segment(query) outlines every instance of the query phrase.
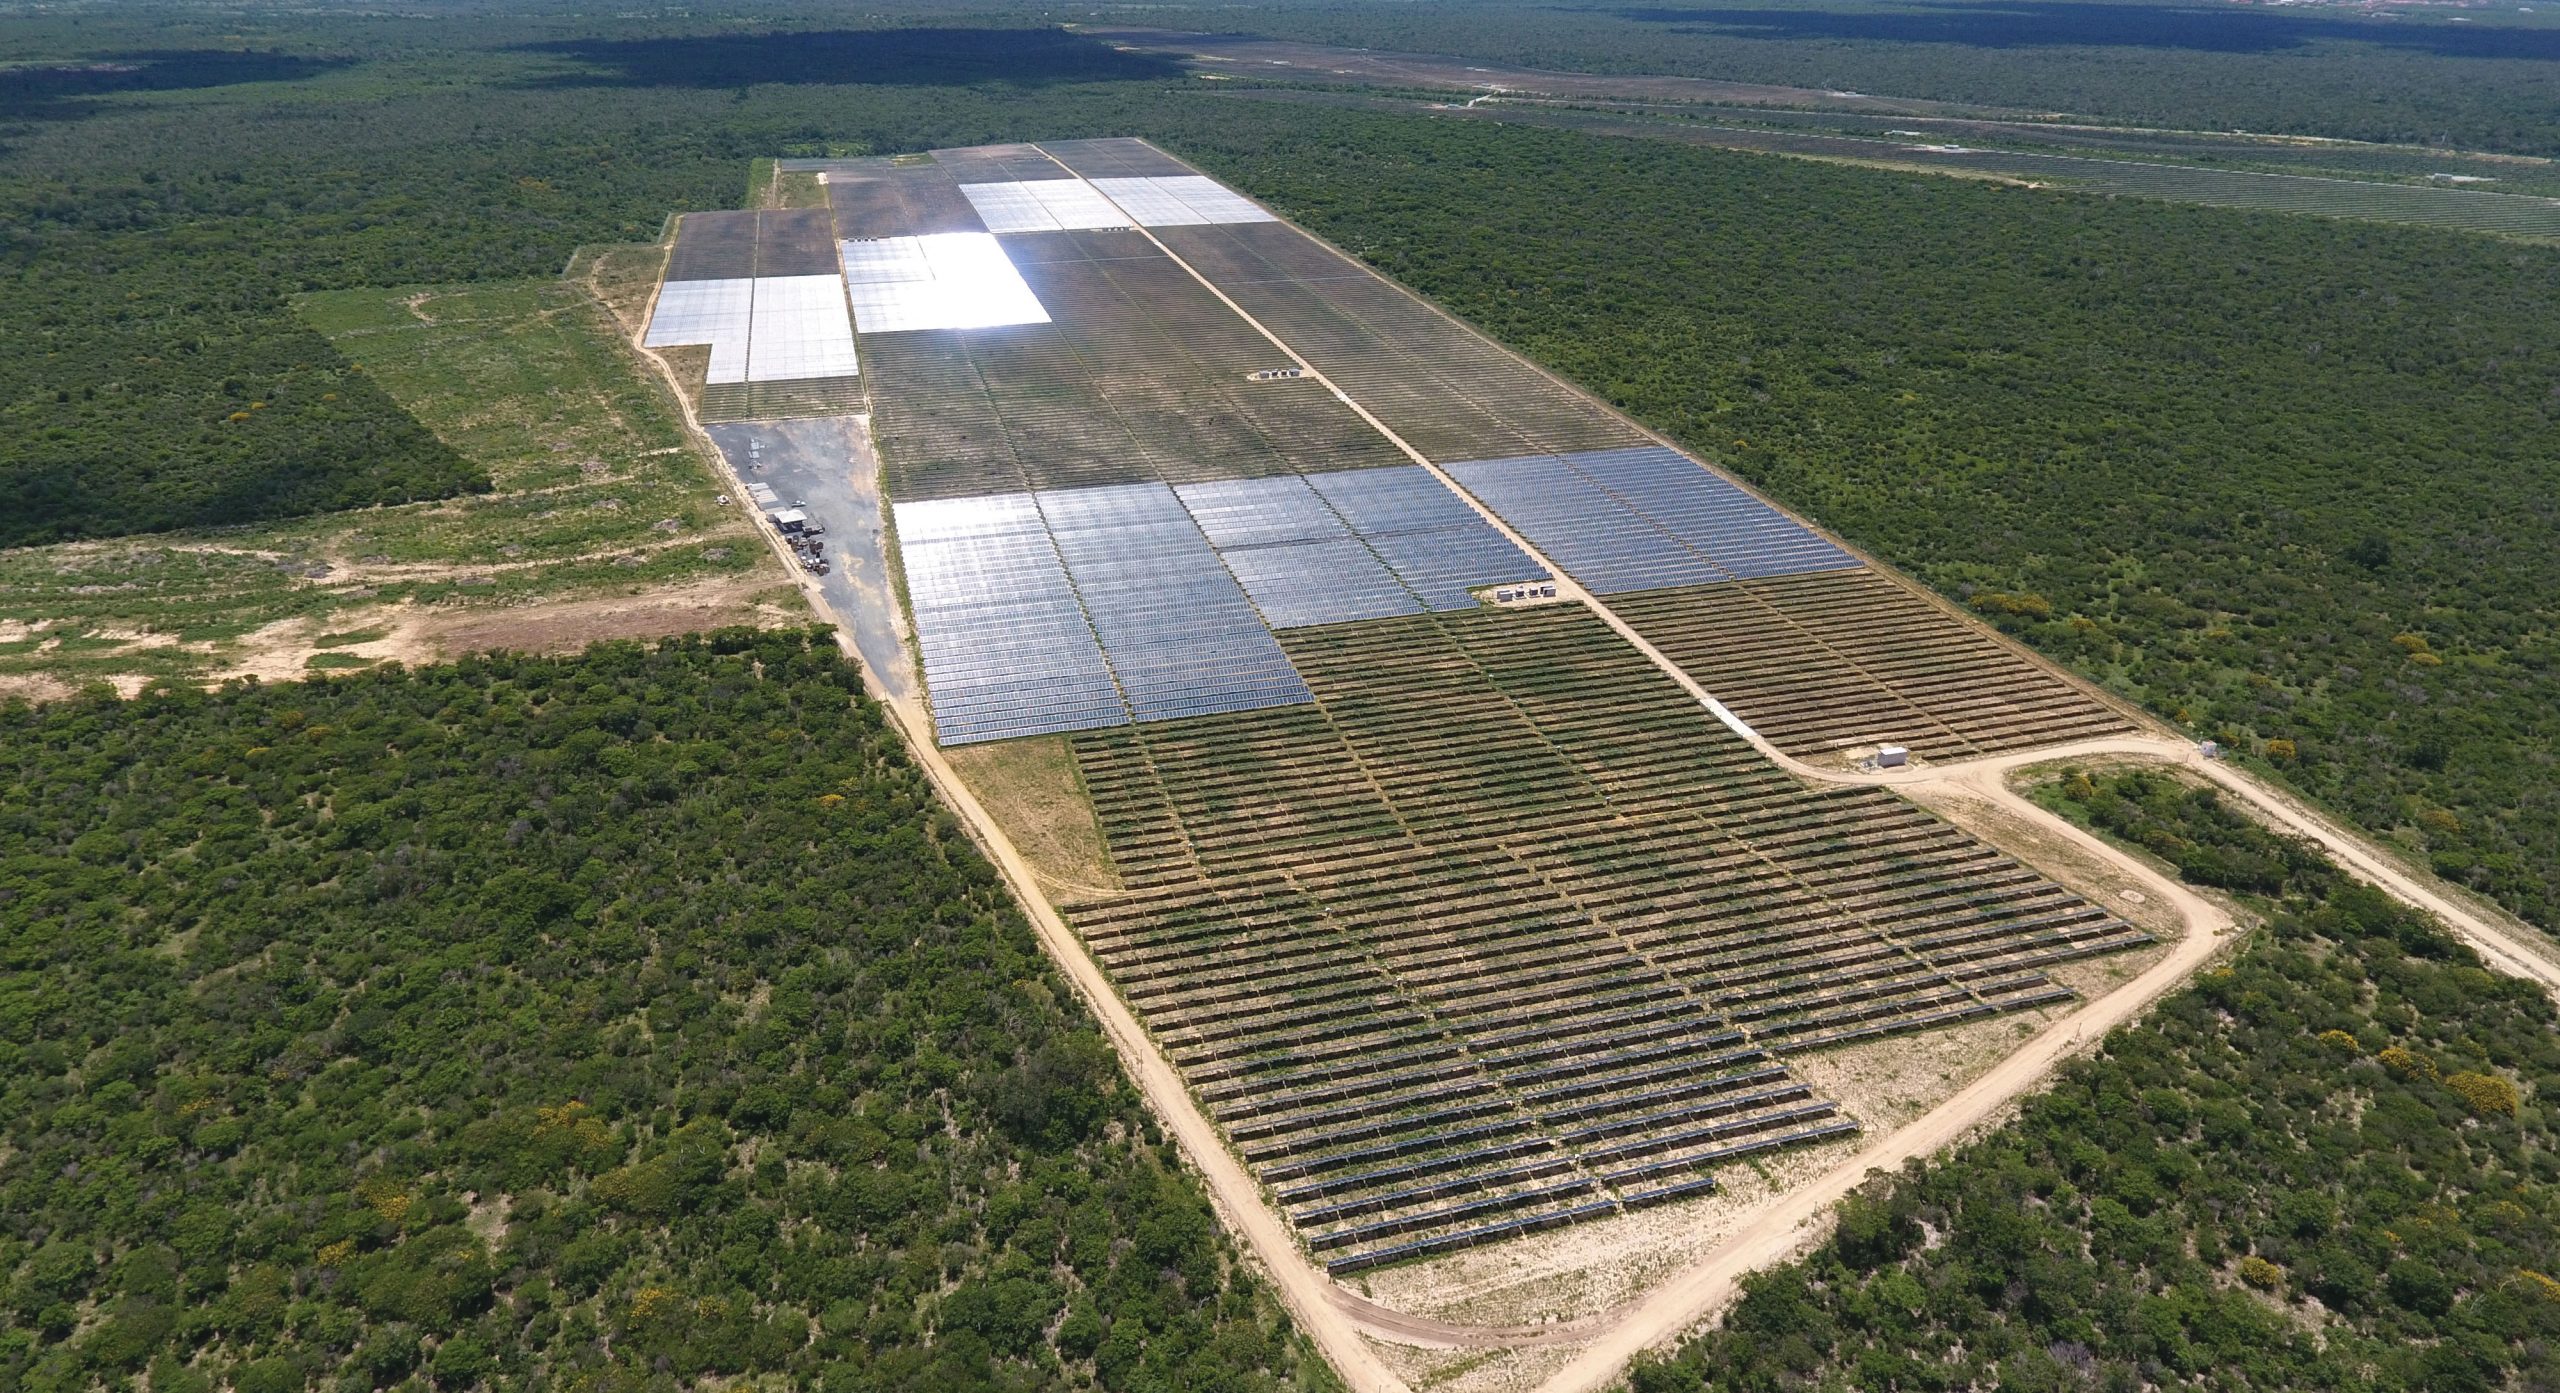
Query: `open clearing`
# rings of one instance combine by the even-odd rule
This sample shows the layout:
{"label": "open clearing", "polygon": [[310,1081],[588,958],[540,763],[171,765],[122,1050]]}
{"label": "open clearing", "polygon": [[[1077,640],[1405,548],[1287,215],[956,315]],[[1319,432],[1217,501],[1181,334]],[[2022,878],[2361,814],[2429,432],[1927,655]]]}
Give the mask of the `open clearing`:
{"label": "open clearing", "polygon": [[[337,292],[303,297],[301,313],[444,441],[488,471],[496,487],[488,495],[315,517],[287,523],[0,552],[0,683],[34,696],[104,680],[130,691],[150,679],[189,681],[350,669],[381,658],[414,662],[490,646],[553,650],[604,637],[650,637],[713,624],[797,621],[807,613],[779,567],[723,491],[663,390],[639,373],[612,316],[583,284],[545,281],[466,287]],[[642,247],[582,257],[602,292],[626,294],[641,265],[644,295],[662,252]]]}

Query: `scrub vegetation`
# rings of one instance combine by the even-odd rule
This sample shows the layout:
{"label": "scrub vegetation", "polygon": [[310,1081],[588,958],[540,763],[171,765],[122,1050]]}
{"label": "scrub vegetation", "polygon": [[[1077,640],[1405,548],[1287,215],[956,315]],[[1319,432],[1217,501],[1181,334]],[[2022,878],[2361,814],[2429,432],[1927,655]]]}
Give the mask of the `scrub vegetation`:
{"label": "scrub vegetation", "polygon": [[1428,0],[1385,7],[1348,0],[1281,0],[1240,11],[1204,6],[1146,10],[1099,20],[1424,53],[1579,72],[1680,75],[1957,102],[2145,127],[2259,131],[2560,156],[2560,24],[2545,7],[2375,13],[2341,6],[2227,7],[2186,0],[2009,0],[2005,3],[1928,3],[1924,0],[1764,0],[1752,6],[1606,0]]}
{"label": "scrub vegetation", "polygon": [[[172,357],[177,339],[210,335],[347,377],[383,439],[415,427],[334,299],[293,293],[554,276],[580,244],[652,240],[670,210],[737,206],[752,158],[1133,132],[1160,139],[2162,715],[2270,759],[2286,778],[2448,875],[2548,924],[2560,918],[2560,696],[2547,617],[2560,593],[2550,461],[2560,456],[2560,350],[2547,306],[2560,254],[2450,234],[2107,200],[1580,135],[1227,99],[1165,62],[1038,30],[926,26],[829,37],[732,29],[705,46],[673,19],[626,23],[608,39],[566,14],[430,20],[204,17],[27,19],[14,32],[29,60],[112,59],[129,74],[14,68],[0,168],[0,267],[27,295],[0,295],[0,353]],[[172,627],[135,614],[126,561],[35,551],[0,559],[44,606],[85,626],[40,634],[0,627],[0,653],[78,678],[201,664],[137,647],[133,633],[217,625],[203,603]],[[102,393],[80,432],[39,424],[65,386],[20,392],[0,428],[0,459],[47,490],[82,489],[84,439],[154,439],[154,412]],[[283,544],[254,561],[183,548],[137,554],[181,596],[251,595],[260,615],[317,602]],[[118,266],[117,313],[14,322],[96,266]],[[60,497],[8,486],[0,517],[52,537]],[[2370,37],[2357,41],[2476,75],[2498,63]],[[505,465],[460,442],[466,473],[506,486]],[[1458,48],[1449,24],[1369,41]],[[1287,6],[1260,16],[1275,33],[1334,11]],[[2268,50],[2272,61],[2329,62],[2310,44]],[[2232,22],[2350,23],[2296,11]],[[91,526],[135,514],[64,503]]]}
{"label": "scrub vegetation", "polygon": [[2560,1283],[2548,1269],[2560,1243],[2560,1200],[2551,1162],[2560,1127],[2548,1101],[2560,1074],[2553,1005],[2533,984],[2493,974],[2437,927],[2223,806],[2215,795],[2159,774],[2073,775],[2044,791],[2049,804],[2169,861],[2189,882],[2236,892],[2268,922],[2239,954],[2073,1065],[2011,1125],[1944,1160],[1872,1184],[1844,1205],[1837,1234],[1807,1260],[1758,1275],[1720,1329],[1634,1374],[1633,1390],[2303,1388],[2334,1390],[2477,1390],[2546,1387],[2560,1374]]}
{"label": "scrub vegetation", "polygon": [[317,681],[1,706],[0,939],[0,1389],[88,1389],[147,1373],[151,1389],[660,1388],[765,1373],[801,1388],[1219,1390],[1331,1385],[1260,1286],[1240,1271],[1206,1204],[1115,1069],[1109,1048],[828,640],[806,631],[730,631],[704,639],[602,647],[579,659],[498,658]]}
{"label": "scrub vegetation", "polygon": [[580,285],[543,281],[318,293],[296,301],[298,315],[364,371],[364,379],[492,482],[490,492],[441,502],[337,513],[278,523],[0,552],[0,621],[15,624],[14,641],[0,644],[0,677],[63,686],[104,679],[184,678],[244,671],[290,672],[325,636],[375,630],[377,640],[415,632],[411,655],[434,652],[436,631],[544,601],[727,581],[786,583],[737,509],[716,504],[719,486],[683,432],[673,400],[621,345],[606,313]]}
{"label": "scrub vegetation", "polygon": [[[766,34],[767,21],[623,20],[450,9],[410,17],[121,9],[14,18],[0,88],[0,546],[0,676],[194,678],[259,626],[302,621],[319,671],[363,663],[384,606],[533,596],[746,572],[758,554],[726,543],[666,398],[635,380],[594,300],[554,281],[581,245],[649,243],[671,211],[739,206],[750,159],[1133,132],[1162,141],[2197,735],[2221,738],[2450,875],[2549,923],[2560,920],[2559,552],[2548,546],[2560,436],[2559,256],[2468,236],[2139,204],[1580,135],[1226,99],[1167,64],[1052,32],[922,16],[896,33]],[[818,1389],[1317,1387],[1329,1381],[1236,1261],[1070,995],[830,650],[788,631],[275,684],[0,709],[0,1388],[659,1387],[753,1375]],[[2550,1007],[2399,911],[2171,783],[2112,778],[2062,786],[2062,803],[2268,912],[2263,936],[1977,1148],[1877,1187],[1815,1260],[1764,1278],[1726,1326],[1639,1387],[2544,1386],[2559,1333]],[[1256,14],[1287,36],[2067,108],[2184,125],[2252,125],[2551,152],[2549,28],[2235,10],[2183,45],[2139,42],[2167,6],[2029,6],[2047,38],[1983,61],[1973,10],[1933,37],[1882,5],[1719,13],[1304,5]],[[1147,11],[1146,22],[1230,27],[1237,12]]]}

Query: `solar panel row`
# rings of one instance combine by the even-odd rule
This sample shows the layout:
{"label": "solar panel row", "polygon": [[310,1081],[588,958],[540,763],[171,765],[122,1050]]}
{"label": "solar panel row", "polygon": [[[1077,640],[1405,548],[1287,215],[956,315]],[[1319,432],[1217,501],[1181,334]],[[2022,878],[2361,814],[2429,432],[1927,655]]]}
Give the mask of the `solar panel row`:
{"label": "solar panel row", "polygon": [[1223,567],[1173,490],[1161,484],[1129,484],[1040,494],[1039,504],[1129,704],[1132,719],[1145,721],[1308,701],[1305,687],[1232,575]]}
{"label": "solar panel row", "polygon": [[710,385],[852,376],[858,371],[853,332],[839,278],[831,275],[674,281],[663,284],[644,343],[650,347],[709,344],[711,351],[705,381]]}
{"label": "solar panel row", "polygon": [[[1168,485],[1139,483],[899,503],[896,510],[907,578],[943,743],[1292,704],[1308,697],[1272,635],[1280,629],[1476,607],[1470,587],[1543,577],[1544,573],[1425,471],[1410,467]],[[1115,681],[1126,717],[1112,718],[1091,679],[1101,671]],[[1065,677],[1086,681],[1083,699],[1060,703],[1048,684]],[[1053,661],[1041,646],[1051,644],[1069,655]]]}
{"label": "solar panel row", "polygon": [[900,504],[896,518],[921,653],[939,739],[954,744],[1122,724],[1127,718],[1124,704],[1038,508],[1028,495]]}
{"label": "solar panel row", "polygon": [[761,277],[755,281],[744,381],[767,382],[855,376],[858,370],[853,327],[848,316],[844,286],[836,274]]}
{"label": "solar panel row", "polygon": [[1156,227],[1273,222],[1274,216],[1213,180],[1197,175],[1100,178],[1091,182],[1141,226]]}
{"label": "solar panel row", "polygon": [[1546,573],[1419,467],[1403,466],[1179,485],[1177,491],[1274,629],[1475,607],[1472,587],[1544,577]]}
{"label": "solar panel row", "polygon": [[1856,559],[1732,484],[1669,448],[1649,446],[1561,455],[1538,455],[1452,463],[1447,470],[1468,490],[1595,593],[1608,594],[1857,567]]}
{"label": "solar panel row", "polygon": [[828,210],[821,208],[776,210],[703,212],[684,215],[679,221],[676,241],[664,277],[668,282],[833,274],[833,235]]}
{"label": "solar panel row", "polygon": [[1025,181],[960,185],[990,232],[999,234],[1126,227],[1131,219],[1090,183],[1058,172],[1058,177]]}
{"label": "solar panel row", "polygon": [[673,281],[662,284],[643,343],[650,348],[709,344],[711,351],[707,380],[713,384],[745,381],[755,282],[750,278],[733,278]]}

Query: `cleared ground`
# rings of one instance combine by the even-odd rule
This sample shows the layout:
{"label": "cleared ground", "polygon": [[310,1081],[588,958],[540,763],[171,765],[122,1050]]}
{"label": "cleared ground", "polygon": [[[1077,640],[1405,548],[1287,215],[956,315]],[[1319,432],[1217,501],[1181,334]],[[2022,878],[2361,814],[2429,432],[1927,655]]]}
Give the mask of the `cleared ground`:
{"label": "cleared ground", "polygon": [[[724,624],[795,621],[807,614],[787,578],[736,510],[715,501],[726,488],[685,435],[675,404],[637,366],[603,303],[580,283],[544,282],[337,292],[303,298],[300,311],[438,436],[488,471],[496,486],[488,495],[243,528],[0,552],[0,691],[43,697],[98,680],[130,689],[154,677],[192,681],[250,672],[272,678],[495,647],[552,649]],[[602,292],[628,297],[635,259],[654,280],[656,248],[603,259]]]}

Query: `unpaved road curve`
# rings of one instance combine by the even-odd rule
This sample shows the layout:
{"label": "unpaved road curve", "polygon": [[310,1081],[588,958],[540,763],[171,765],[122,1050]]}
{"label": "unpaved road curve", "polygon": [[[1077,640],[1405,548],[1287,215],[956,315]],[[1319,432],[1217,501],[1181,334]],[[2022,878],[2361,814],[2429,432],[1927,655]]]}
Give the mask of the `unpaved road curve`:
{"label": "unpaved road curve", "polygon": [[1925,804],[1934,788],[1959,789],[2091,850],[2179,909],[2190,929],[2169,956],[2124,986],[2057,1023],[1945,1103],[1808,1185],[1788,1193],[1704,1261],[1617,1312],[1575,1357],[1540,1387],[1539,1393],[1587,1393],[1613,1384],[1634,1356],[1693,1327],[1735,1299],[1742,1275],[1798,1255],[1824,1234],[1831,1207],[1874,1169],[1889,1170],[1953,1144],[2027,1090],[2083,1043],[2129,1021],[2211,959],[2225,943],[2230,920],[2220,907],[2086,831],[2040,808],[2007,785],[2020,767],[2095,756],[2135,756],[2193,768],[2277,829],[2313,840],[2349,871],[2409,904],[2435,914],[2491,964],[2560,996],[2560,965],[2526,928],[2507,924],[2402,872],[2363,840],[2235,768],[2202,758],[2183,742],[2132,735],[1895,774],[1861,774],[1813,769],[1769,747],[1765,752],[1807,778],[1830,782],[1898,785]]}
{"label": "unpaved road curve", "polygon": [[[1936,1108],[1868,1146],[1820,1178],[1779,1197],[1707,1258],[1633,1303],[1568,1322],[1532,1327],[1467,1327],[1380,1307],[1333,1282],[1309,1259],[1133,1014],[1051,904],[1032,868],[939,752],[924,708],[911,697],[893,698],[864,670],[920,764],[1009,883],[1053,961],[1086,1000],[1154,1112],[1200,1174],[1229,1231],[1257,1258],[1294,1318],[1355,1393],[1408,1393],[1364,1338],[1443,1348],[1582,1346],[1539,1393],[1587,1393],[1615,1382],[1635,1355],[1688,1329],[1732,1301],[1742,1275],[1793,1256],[1823,1236],[1832,1206],[1872,1172],[1935,1153],[1995,1117],[2077,1048],[2133,1018],[2226,946],[2230,919],[2220,907],[2009,789],[2006,778],[2018,767],[2073,758],[2131,756],[2196,766],[2267,821],[2320,844],[2347,869],[2441,918],[2495,965],[2560,992],[2560,963],[2494,918],[2420,885],[2360,840],[2225,765],[2202,762],[2184,743],[2158,736],[2123,736],[1936,767],[1869,773],[1822,769],[1796,760],[1729,717],[1700,684],[1496,515],[1337,388],[1336,395],[1552,574],[1565,597],[1585,605],[1671,679],[1777,763],[1811,782],[1898,786],[1925,804],[1934,790],[1984,800],[2042,832],[2069,839],[2179,911],[2187,931],[2166,957],[2124,985],[2057,1022]],[[846,653],[860,663],[849,620],[801,577],[811,607],[834,624]],[[1304,359],[1230,300],[1231,309],[1294,358]],[[707,447],[709,438],[678,390],[688,429]],[[637,344],[631,346],[675,383],[662,358]]]}

